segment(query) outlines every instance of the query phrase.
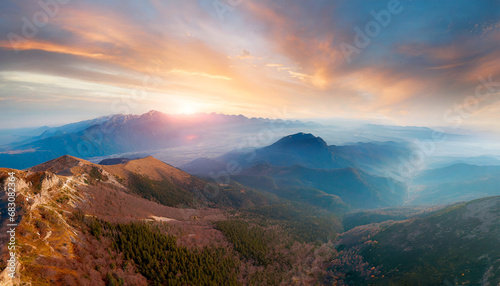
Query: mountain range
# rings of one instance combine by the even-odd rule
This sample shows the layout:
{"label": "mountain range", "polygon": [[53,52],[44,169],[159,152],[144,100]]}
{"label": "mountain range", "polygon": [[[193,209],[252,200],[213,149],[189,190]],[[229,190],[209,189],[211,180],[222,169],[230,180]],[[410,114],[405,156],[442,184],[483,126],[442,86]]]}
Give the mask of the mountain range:
{"label": "mountain range", "polygon": [[247,133],[256,133],[262,130],[268,130],[270,125],[278,126],[282,129],[304,128],[318,126],[318,124],[309,122],[274,120],[262,118],[248,118],[243,116],[216,114],[171,115],[155,111],[151,111],[141,115],[113,115],[70,124],[54,128],[42,128],[38,130],[41,134],[27,138],[23,137],[18,141],[8,143],[0,148],[0,166],[22,169],[59,157],[66,154],[87,159],[95,157],[103,157],[125,153],[150,153],[159,150],[182,146],[196,146],[201,144],[211,146],[216,142],[220,142],[220,138],[226,138],[226,144],[237,145],[233,141]]}
{"label": "mountain range", "polygon": [[245,168],[260,164],[268,164],[279,167],[289,167],[297,165],[309,168],[322,169],[332,169],[352,167],[377,175],[389,173],[398,167],[399,158],[410,153],[413,149],[412,144],[401,142],[381,142],[359,143],[341,146],[329,145],[321,138],[307,133],[299,133],[286,136],[271,145],[251,150],[233,151],[215,158],[200,158],[180,167],[190,173],[205,175],[211,172],[223,171],[228,162],[237,162],[240,167]]}
{"label": "mountain range", "polygon": [[[499,232],[500,167],[494,157],[432,157],[428,166],[402,182],[396,175],[402,163],[418,151],[419,145],[405,136],[424,140],[432,129],[411,127],[365,126],[361,128],[367,137],[371,131],[378,131],[381,138],[397,138],[387,141],[354,142],[332,145],[319,136],[295,130],[314,130],[320,132],[324,127],[310,122],[284,121],[212,114],[174,116],[153,111],[142,115],[114,115],[54,128],[40,127],[36,136],[21,135],[3,147],[0,158],[8,168],[0,168],[0,208],[8,208],[8,189],[12,176],[16,183],[16,248],[18,276],[13,280],[8,277],[9,212],[0,212],[0,285],[28,284],[35,285],[449,285],[496,285],[500,282]],[[183,157],[178,168],[148,154]],[[22,166],[22,171],[11,166]]]}
{"label": "mountain range", "polygon": [[403,184],[387,177],[381,177],[377,174],[389,173],[397,164],[396,158],[408,152],[412,148],[408,144],[391,142],[377,143],[362,143],[345,146],[328,146],[324,140],[311,134],[298,133],[287,136],[268,146],[245,152],[231,152],[213,159],[203,158],[195,160],[180,167],[187,172],[204,176],[211,176],[233,170],[230,174],[232,179],[261,190],[285,195],[282,190],[286,189],[289,195],[295,195],[304,196],[300,192],[308,194],[313,190],[317,193],[334,195],[355,208],[369,208],[400,205],[405,201],[407,193],[406,188]]}
{"label": "mountain range", "polygon": [[[268,256],[268,252],[250,253],[245,259],[235,245],[237,238],[230,236],[227,222],[238,224],[241,220],[227,212],[238,210],[241,215],[264,218],[268,221],[270,229],[258,228],[270,238],[279,228],[289,243],[298,244],[323,240],[340,230],[339,219],[323,210],[253,190],[240,184],[220,185],[215,182],[202,180],[151,157],[137,159],[114,165],[98,165],[85,160],[66,155],[22,171],[11,169],[0,169],[0,182],[2,207],[7,203],[6,189],[10,172],[14,174],[18,191],[19,221],[17,242],[18,248],[20,276],[14,283],[29,283],[37,285],[107,285],[126,282],[131,285],[172,285],[201,284],[237,285],[247,279],[272,279],[271,270],[278,266],[277,256]],[[2,231],[1,260],[3,270],[7,259],[6,232]],[[277,241],[272,243],[281,258],[292,255]],[[180,276],[171,276],[171,270],[157,263],[175,263],[175,274],[181,272]],[[285,267],[282,274],[300,267],[298,261]],[[2,230],[7,230],[7,214],[2,211]],[[0,276],[0,285],[10,281],[5,270]],[[272,217],[278,213],[268,214],[269,207],[280,210],[280,217]],[[267,274],[262,277],[262,267],[267,268]],[[235,264],[241,264],[242,269],[234,268]],[[149,245],[157,245],[150,250]]]}
{"label": "mountain range", "polygon": [[414,195],[410,203],[415,204],[439,204],[470,200],[483,197],[500,195],[500,166],[491,165],[481,166],[473,165],[462,163],[458,163],[445,167],[427,170],[423,172],[414,178],[412,184],[416,185],[418,190]]}
{"label": "mountain range", "polygon": [[[349,227],[345,233],[342,218],[350,209],[344,194],[335,195],[309,187],[289,187],[280,183],[294,180],[316,182],[318,189],[322,181],[315,177],[322,173],[329,188],[354,194],[361,189],[355,185],[364,183],[367,191],[373,191],[377,183],[372,181],[374,177],[354,168],[328,169],[314,169],[302,166],[272,166],[268,164],[258,164],[243,170],[240,179],[222,183],[213,179],[196,177],[152,157],[130,160],[120,160],[101,165],[66,155],[25,170],[0,169],[1,202],[3,208],[8,200],[6,190],[10,172],[16,177],[18,213],[17,239],[20,276],[13,281],[6,277],[6,269],[0,275],[0,285],[12,282],[40,285],[271,285],[299,283],[303,285],[404,285],[460,283],[494,285],[500,282],[498,275],[500,257],[496,249],[499,242],[499,197],[488,197],[470,202],[430,209],[395,210],[377,223]],[[6,246],[7,214],[2,211],[1,247],[0,262],[4,270],[8,254]],[[357,199],[371,202],[373,194],[363,193]],[[401,214],[398,222],[391,221],[396,213]],[[364,212],[365,217],[372,215],[379,212]],[[391,193],[382,193],[390,201]]]}
{"label": "mountain range", "polygon": [[[392,149],[402,148],[402,153],[406,152],[407,146],[417,142],[433,140],[437,131],[424,127],[358,124],[348,127],[340,125],[324,125],[309,121],[287,120],[259,118],[249,118],[242,115],[207,114],[203,113],[186,115],[166,114],[155,110],[141,115],[123,114],[111,115],[55,127],[42,126],[35,128],[13,129],[0,130],[0,166],[21,169],[27,168],[67,154],[95,162],[108,158],[119,157],[137,158],[152,155],[177,166],[181,166],[199,157],[215,157],[224,154],[229,150],[264,147],[287,135],[307,130],[335,143],[338,148],[335,152],[339,161],[345,151],[349,158],[358,146],[358,163],[363,164],[362,159],[366,158],[370,161],[367,165],[372,165],[377,156]],[[440,133],[447,141],[438,144],[455,143],[470,137],[448,133]],[[380,144],[376,142],[383,142],[383,146],[364,146]],[[369,172],[376,172],[381,168],[372,168]],[[375,152],[367,153],[362,152],[371,149]],[[349,146],[346,151],[339,147]],[[391,158],[392,162],[399,158]],[[393,142],[392,147],[387,142]],[[379,165],[383,167],[384,161]]]}

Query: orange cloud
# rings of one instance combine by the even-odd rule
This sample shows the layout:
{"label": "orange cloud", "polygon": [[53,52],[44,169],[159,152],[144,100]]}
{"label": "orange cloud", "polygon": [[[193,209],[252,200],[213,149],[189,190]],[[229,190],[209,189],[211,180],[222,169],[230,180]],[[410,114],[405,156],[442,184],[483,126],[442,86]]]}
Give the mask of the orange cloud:
{"label": "orange cloud", "polygon": [[[397,43],[391,46],[381,37],[359,55],[359,60],[347,63],[338,45],[343,42],[352,42],[352,26],[337,26],[333,16],[339,2],[328,5],[328,9],[316,9],[294,5],[280,7],[269,2],[244,1],[231,15],[239,21],[228,24],[222,23],[194,1],[174,2],[155,0],[147,2],[151,9],[141,15],[127,4],[111,9],[87,2],[66,6],[64,12],[52,19],[50,25],[57,28],[45,37],[41,34],[19,46],[22,56],[35,49],[52,53],[51,57],[40,58],[35,71],[132,89],[144,87],[144,77],[150,74],[162,79],[156,86],[147,86],[151,104],[158,102],[168,105],[174,97],[186,98],[187,102],[198,102],[202,108],[211,108],[215,111],[261,115],[268,106],[290,107],[290,116],[324,116],[337,115],[359,117],[379,115],[385,118],[409,116],[415,112],[410,105],[416,98],[430,102],[458,91],[462,96],[465,84],[472,92],[478,76],[498,75],[500,70],[500,49],[495,49],[500,41],[500,34],[495,24],[481,28],[481,46],[476,37],[463,36],[445,43],[411,42]],[[9,41],[1,41],[0,46],[3,50],[12,49]],[[61,56],[57,65],[49,61],[57,56]]]}

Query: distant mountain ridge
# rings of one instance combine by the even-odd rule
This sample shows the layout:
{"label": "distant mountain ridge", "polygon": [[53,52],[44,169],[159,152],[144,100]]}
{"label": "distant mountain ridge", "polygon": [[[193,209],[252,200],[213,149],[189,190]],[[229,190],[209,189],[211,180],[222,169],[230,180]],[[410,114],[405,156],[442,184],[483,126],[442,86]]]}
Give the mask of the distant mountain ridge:
{"label": "distant mountain ridge", "polygon": [[271,145],[250,151],[233,151],[215,158],[200,158],[180,167],[190,173],[206,175],[211,172],[216,173],[225,169],[227,162],[236,162],[244,169],[259,164],[268,164],[280,167],[287,167],[298,165],[310,168],[323,169],[350,168],[358,168],[373,174],[380,175],[387,173],[388,169],[393,170],[398,166],[400,157],[410,154],[413,149],[410,144],[401,142],[382,142],[360,143],[342,146],[328,145],[323,139],[307,133],[300,132],[282,138]]}
{"label": "distant mountain ridge", "polygon": [[322,138],[306,133],[300,133],[286,136],[269,146],[256,150],[256,154],[255,163],[269,163],[276,166],[289,166],[298,165],[316,168],[337,168],[342,166],[336,162],[329,149],[327,144]]}
{"label": "distant mountain ridge", "polygon": [[[332,169],[313,169],[297,165],[289,167],[276,167],[269,165],[258,165],[244,170],[240,176],[233,176],[234,180],[239,181],[250,186],[255,186],[255,188],[269,191],[286,189],[290,190],[293,189],[297,192],[307,193],[312,191],[309,189],[319,190],[325,193],[337,196],[344,202],[355,208],[372,208],[402,205],[406,198],[406,187],[402,184],[395,181],[391,181],[392,187],[387,182],[392,179],[373,176],[354,168]],[[270,178],[274,188],[265,188],[252,184],[252,182],[261,182],[267,178]],[[243,182],[244,176],[249,176]]]}
{"label": "distant mountain ridge", "polygon": [[[196,159],[180,168],[190,173],[205,176],[211,176],[225,172],[229,169],[241,170],[236,173],[229,173],[234,180],[255,188],[283,196],[296,196],[315,201],[317,205],[321,204],[315,199],[305,197],[309,193],[313,196],[317,195],[318,191],[339,197],[344,202],[355,208],[372,208],[401,205],[405,201],[407,194],[406,186],[392,179],[364,171],[380,168],[379,172],[383,173],[383,168],[390,168],[398,156],[408,151],[410,147],[405,144],[392,142],[382,143],[365,143],[343,146],[329,146],[322,138],[306,133],[300,132],[282,138],[270,145],[248,152],[231,152],[213,159],[204,158]],[[267,185],[261,184],[265,181]]]}
{"label": "distant mountain ridge", "polygon": [[206,114],[180,115],[171,115],[156,111],[151,111],[141,115],[113,115],[66,125],[56,128],[46,129],[42,134],[3,146],[0,150],[0,166],[21,169],[33,166],[66,154],[82,158],[102,157],[129,152],[136,153],[175,147],[200,144],[212,144],[219,141],[220,137],[234,138],[239,134],[247,132],[256,133],[263,129],[268,128],[271,122],[279,123],[288,128],[314,126],[315,123],[295,121],[284,121],[261,118],[248,118],[242,115]]}
{"label": "distant mountain ridge", "polygon": [[470,181],[475,180],[493,175],[500,174],[500,166],[479,166],[463,163],[458,163],[446,167],[438,168],[425,171],[417,176],[413,181],[417,184],[437,184],[452,183],[460,181]]}
{"label": "distant mountain ridge", "polygon": [[483,197],[500,195],[500,166],[487,165],[485,166],[479,166],[462,163],[457,164],[435,169],[427,170],[420,174],[413,180],[412,184],[418,187],[419,191],[412,196],[411,204],[439,204],[466,201]]}

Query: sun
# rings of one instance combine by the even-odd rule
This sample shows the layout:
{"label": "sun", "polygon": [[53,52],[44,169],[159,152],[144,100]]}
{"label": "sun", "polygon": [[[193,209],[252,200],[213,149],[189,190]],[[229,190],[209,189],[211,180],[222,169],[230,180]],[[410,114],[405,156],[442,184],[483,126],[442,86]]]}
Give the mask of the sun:
{"label": "sun", "polygon": [[187,104],[179,106],[179,108],[178,112],[182,114],[194,114],[198,112],[198,110],[195,106]]}
{"label": "sun", "polygon": [[192,114],[199,113],[202,107],[202,103],[201,103],[194,101],[183,100],[179,100],[175,106],[176,107],[175,112],[175,113],[182,114]]}

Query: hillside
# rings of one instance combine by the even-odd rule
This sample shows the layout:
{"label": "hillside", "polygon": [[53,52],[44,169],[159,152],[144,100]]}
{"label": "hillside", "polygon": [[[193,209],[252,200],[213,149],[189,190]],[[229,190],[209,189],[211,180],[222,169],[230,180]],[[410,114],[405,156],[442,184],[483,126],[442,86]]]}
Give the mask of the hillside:
{"label": "hillside", "polygon": [[[274,192],[285,189],[298,191],[297,188],[302,188],[301,192],[306,193],[311,192],[306,188],[312,188],[331,195],[337,196],[344,202],[355,208],[372,208],[399,205],[403,203],[406,195],[406,190],[404,186],[399,183],[386,178],[376,177],[354,168],[336,169],[312,169],[301,166],[285,167],[276,167],[269,165],[257,165],[253,167],[243,170],[242,175],[233,177],[237,181],[243,181],[250,186]],[[260,186],[256,185],[266,181],[266,177],[273,180],[267,183],[269,186]],[[249,177],[246,181],[244,176]]]}
{"label": "hillside", "polygon": [[[339,271],[343,271],[344,281],[351,285],[498,285],[500,281],[500,252],[498,246],[500,242],[500,196],[484,198],[461,204],[452,206],[423,217],[396,223],[387,222],[382,224],[357,227],[344,234],[339,242],[338,249],[342,250],[338,259],[333,262],[331,268],[333,275]],[[362,272],[338,263],[349,257],[354,258],[367,264]],[[373,268],[371,272],[366,270]]]}
{"label": "hillside", "polygon": [[105,165],[101,168],[116,176],[125,178],[128,177],[128,174],[133,173],[144,175],[154,180],[159,180],[166,178],[171,181],[176,181],[180,183],[186,183],[194,179],[192,176],[180,170],[150,156],[144,158],[132,160],[119,164]]}
{"label": "hillside", "polygon": [[[151,157],[133,160],[121,164],[101,166],[72,156],[64,156],[23,171],[0,168],[1,205],[5,207],[8,172],[14,172],[17,186],[18,221],[17,236],[20,275],[14,281],[6,277],[6,213],[2,212],[2,224],[0,266],[4,271],[0,276],[0,284],[19,283],[30,283],[34,285],[123,285],[219,285],[241,285],[249,282],[262,284],[289,283],[298,277],[312,283],[318,282],[326,267],[324,259],[318,259],[333,247],[330,240],[341,228],[338,217],[305,204],[295,203],[258,192],[239,184],[221,185],[214,182],[204,181]],[[247,232],[268,238],[264,246],[261,240],[248,239]],[[304,261],[316,261],[308,267],[303,267]],[[160,263],[169,263],[170,268],[162,267]],[[324,245],[321,251],[317,248],[317,244]],[[316,273],[311,278],[305,273]]]}
{"label": "hillside", "polygon": [[16,231],[19,276],[14,281],[7,277],[7,212],[1,212],[0,255],[0,286],[26,282],[35,285],[328,285],[436,285],[451,283],[495,285],[499,283],[500,255],[497,250],[500,239],[500,197],[490,197],[451,206],[428,209],[423,207],[379,209],[346,214],[350,207],[345,202],[365,208],[394,203],[387,198],[398,199],[397,194],[382,193],[383,188],[371,188],[385,181],[353,168],[337,169],[312,169],[300,166],[280,167],[263,164],[246,169],[227,184],[197,178],[152,157],[147,157],[112,165],[99,165],[71,156],[63,156],[26,170],[0,169],[0,205],[5,209],[7,201],[6,190],[10,171],[16,177],[18,214]]}
{"label": "hillside", "polygon": [[321,138],[303,132],[283,137],[271,145],[248,152],[231,152],[216,158],[199,158],[181,167],[185,171],[207,177],[214,174],[230,174],[233,180],[262,191],[268,192],[284,198],[296,200],[331,210],[335,212],[349,208],[374,208],[401,205],[406,200],[407,194],[406,185],[387,177],[395,168],[395,158],[402,153],[407,152],[409,147],[405,144],[392,142],[376,143],[361,143],[343,146],[330,146]]}
{"label": "hillside", "polygon": [[419,191],[413,195],[410,204],[436,204],[451,203],[471,200],[483,197],[500,195],[500,166],[479,166],[461,163],[449,166],[425,171],[414,179],[412,183],[418,187]]}
{"label": "hillside", "polygon": [[[17,191],[18,216],[17,239],[21,275],[18,281],[35,285],[71,285],[80,284],[103,285],[113,277],[119,278],[135,285],[146,285],[147,280],[135,271],[136,267],[132,265],[126,267],[124,258],[105,241],[92,239],[85,227],[76,224],[74,218],[75,211],[85,213],[87,217],[94,217],[115,223],[125,224],[147,220],[169,220],[183,227],[188,232],[178,238],[189,241],[196,237],[189,237],[190,233],[211,232],[210,220],[224,218],[220,211],[213,209],[182,209],[165,206],[123,191],[127,187],[114,180],[113,175],[84,160],[65,156],[26,171],[20,171],[9,169],[0,169],[0,184],[4,190],[9,172],[15,172]],[[2,212],[1,261],[4,270],[7,252],[5,245],[6,213]],[[2,191],[2,206],[6,199],[5,191]],[[193,222],[192,217],[204,218]],[[8,282],[5,277],[2,285]]]}

